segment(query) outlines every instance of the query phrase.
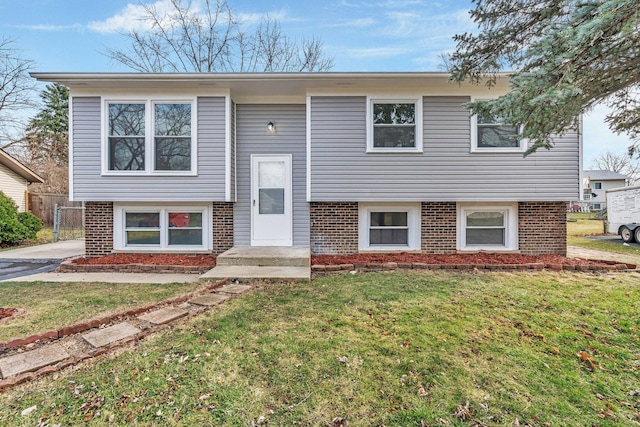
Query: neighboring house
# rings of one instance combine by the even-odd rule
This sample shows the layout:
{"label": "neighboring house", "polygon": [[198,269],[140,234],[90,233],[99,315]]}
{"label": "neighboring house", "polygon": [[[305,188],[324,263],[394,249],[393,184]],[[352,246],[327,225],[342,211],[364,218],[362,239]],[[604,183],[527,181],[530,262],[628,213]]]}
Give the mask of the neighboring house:
{"label": "neighboring house", "polygon": [[0,190],[6,195],[13,199],[17,205],[20,212],[28,211],[28,201],[27,192],[29,183],[44,183],[43,179],[6,152],[0,149]]}
{"label": "neighboring house", "polygon": [[627,186],[630,184],[630,177],[616,172],[605,170],[586,170],[582,173],[584,178],[583,185],[583,199],[588,205],[590,210],[600,210],[606,208],[606,190],[616,188]]}
{"label": "neighboring house", "polygon": [[496,97],[508,90],[507,77],[499,77],[496,87],[451,84],[445,73],[243,73],[233,74],[186,73],[166,74],[126,73],[33,73],[39,81],[58,82],[70,87],[70,199],[86,202],[86,254],[91,257],[116,251],[220,253],[234,246],[293,246],[310,248],[313,254],[335,254],[365,251],[421,251],[427,253],[466,251],[519,251],[527,254],[566,253],[565,201],[579,198],[581,143],[578,131],[556,138],[554,148],[523,157],[527,144],[515,137],[518,131],[495,120],[472,117],[462,104],[471,100]]}

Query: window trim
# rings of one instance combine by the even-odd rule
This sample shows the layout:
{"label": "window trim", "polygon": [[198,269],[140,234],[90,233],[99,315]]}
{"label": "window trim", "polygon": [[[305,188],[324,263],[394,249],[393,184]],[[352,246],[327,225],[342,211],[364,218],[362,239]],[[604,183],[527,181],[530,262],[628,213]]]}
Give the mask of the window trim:
{"label": "window trim", "polygon": [[[488,251],[518,251],[518,207],[517,203],[494,203],[490,204],[484,203],[457,203],[457,251],[469,251],[471,252],[489,250]],[[500,212],[504,214],[505,218],[505,245],[466,245],[466,218],[468,214],[473,212]]]}
{"label": "window trim", "polygon": [[[528,147],[528,141],[524,138],[520,138],[518,147],[478,147],[478,119],[476,114],[470,114],[470,141],[471,139],[470,150],[471,153],[522,153],[526,151]],[[478,101],[496,99],[494,98],[476,98],[472,97],[470,101]],[[520,127],[518,133],[522,134],[523,127]]]}
{"label": "window trim", "polygon": [[[421,251],[421,203],[359,203],[358,207],[359,211],[358,232],[358,250],[370,252],[379,251],[389,252],[410,251]],[[369,245],[369,237],[371,212],[407,212],[408,237],[408,245]]]}
{"label": "window trim", "polygon": [[[164,204],[138,204],[124,203],[120,204],[114,203],[113,243],[114,247],[114,252],[175,252],[179,253],[212,252],[212,207],[208,204],[174,204],[170,203]],[[126,241],[126,214],[132,212],[159,212],[160,216],[160,245],[137,245],[127,246]],[[182,211],[192,213],[202,213],[202,246],[184,245],[168,245],[169,234],[168,213],[177,211]]]}
{"label": "window trim", "polygon": [[[423,153],[423,130],[424,126],[423,105],[423,96],[415,97],[388,97],[368,96],[366,108],[366,153]],[[415,106],[415,115],[414,119],[415,125],[415,147],[400,148],[396,147],[374,147],[374,129],[373,116],[374,104],[378,103],[382,104],[397,103],[413,103]]]}
{"label": "window trim", "polygon": [[[103,176],[198,176],[197,162],[198,143],[197,136],[197,97],[145,97],[103,97],[101,103],[102,107],[101,128],[101,168]],[[190,170],[186,171],[155,170],[155,105],[164,103],[190,104],[191,108],[191,161]],[[129,104],[137,103],[145,105],[145,156],[144,161],[146,169],[139,171],[109,170],[109,104]]]}

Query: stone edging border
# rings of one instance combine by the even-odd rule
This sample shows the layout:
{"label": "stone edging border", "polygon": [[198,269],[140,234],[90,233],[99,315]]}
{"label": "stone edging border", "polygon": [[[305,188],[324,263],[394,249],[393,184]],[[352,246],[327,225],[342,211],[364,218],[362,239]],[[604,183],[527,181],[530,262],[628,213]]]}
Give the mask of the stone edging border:
{"label": "stone edging border", "polygon": [[78,273],[76,272],[117,273],[173,273],[196,274],[203,274],[211,270],[214,267],[207,266],[164,265],[146,264],[77,264],[72,262],[79,257],[64,260],[55,271],[65,273],[69,272]]}
{"label": "stone edging border", "polygon": [[[131,317],[154,309],[163,306],[182,303],[193,297],[208,293],[229,283],[229,279],[223,279],[201,289],[177,297],[102,318],[91,320],[62,328],[56,331],[51,331],[21,339],[13,340],[7,343],[0,343],[0,355],[7,349],[25,346],[40,340],[53,340],[62,338],[68,335],[74,334]],[[83,353],[44,367],[32,372],[26,372],[16,376],[0,380],[0,391],[13,386],[27,382],[39,377],[56,372],[85,360],[105,354],[112,350],[140,340],[151,334],[170,326],[171,323],[156,325],[142,331],[134,336],[123,339],[104,347],[98,348],[88,353]],[[197,312],[190,313],[180,319],[192,317],[210,309],[207,307]]]}
{"label": "stone edging border", "polygon": [[410,263],[387,262],[385,263],[362,263],[326,265],[311,264],[311,272],[317,274],[328,274],[336,272],[355,271],[363,272],[374,271],[389,271],[401,269],[406,270],[460,270],[467,271],[471,270],[492,271],[526,271],[530,270],[571,271],[617,271],[636,270],[636,265],[618,262],[597,260],[597,262],[608,265],[570,265],[537,263],[515,264],[448,264]]}
{"label": "stone edging border", "polygon": [[[26,346],[39,341],[60,339],[69,335],[75,334],[99,327],[103,325],[141,314],[152,310],[159,307],[174,304],[179,304],[197,296],[208,293],[228,283],[230,279],[223,279],[201,289],[169,299],[100,318],[92,319],[69,326],[63,327],[57,330],[48,331],[40,334],[36,334],[23,338],[14,339],[8,342],[0,343],[0,355],[8,350]],[[3,384],[0,380],[0,390]]]}

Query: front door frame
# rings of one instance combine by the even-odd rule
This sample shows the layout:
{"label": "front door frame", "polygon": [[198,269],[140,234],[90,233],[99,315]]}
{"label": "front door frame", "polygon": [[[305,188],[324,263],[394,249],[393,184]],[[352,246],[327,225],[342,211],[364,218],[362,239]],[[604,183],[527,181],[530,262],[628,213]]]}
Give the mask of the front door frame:
{"label": "front door frame", "polygon": [[[292,191],[292,154],[253,154],[250,156],[251,168],[251,238],[250,240],[251,246],[293,246],[293,214]],[[261,221],[259,210],[258,163],[262,161],[284,161],[285,167],[284,210],[284,214],[281,221]],[[264,227],[265,225],[269,227],[271,235],[277,234],[278,238],[264,238],[267,233],[259,227]]]}

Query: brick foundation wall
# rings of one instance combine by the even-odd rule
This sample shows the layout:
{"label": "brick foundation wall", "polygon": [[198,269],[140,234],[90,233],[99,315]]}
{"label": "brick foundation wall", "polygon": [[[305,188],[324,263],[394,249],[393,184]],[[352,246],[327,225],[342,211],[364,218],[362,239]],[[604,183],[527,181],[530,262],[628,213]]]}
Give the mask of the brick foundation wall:
{"label": "brick foundation wall", "polygon": [[95,257],[110,254],[113,249],[113,202],[85,202],[85,252],[87,257]]}
{"label": "brick foundation wall", "polygon": [[213,230],[213,254],[217,255],[233,247],[234,242],[233,211],[233,203],[229,202],[213,202],[213,222],[212,226]]}
{"label": "brick foundation wall", "polygon": [[349,254],[358,252],[358,202],[312,202],[310,205],[310,245],[312,254]]}
{"label": "brick foundation wall", "polygon": [[421,206],[421,248],[424,253],[456,253],[456,241],[457,211],[455,202],[423,202]]}
{"label": "brick foundation wall", "polygon": [[518,218],[519,248],[521,253],[530,255],[545,254],[555,254],[566,256],[566,202],[520,202],[518,205]]}

